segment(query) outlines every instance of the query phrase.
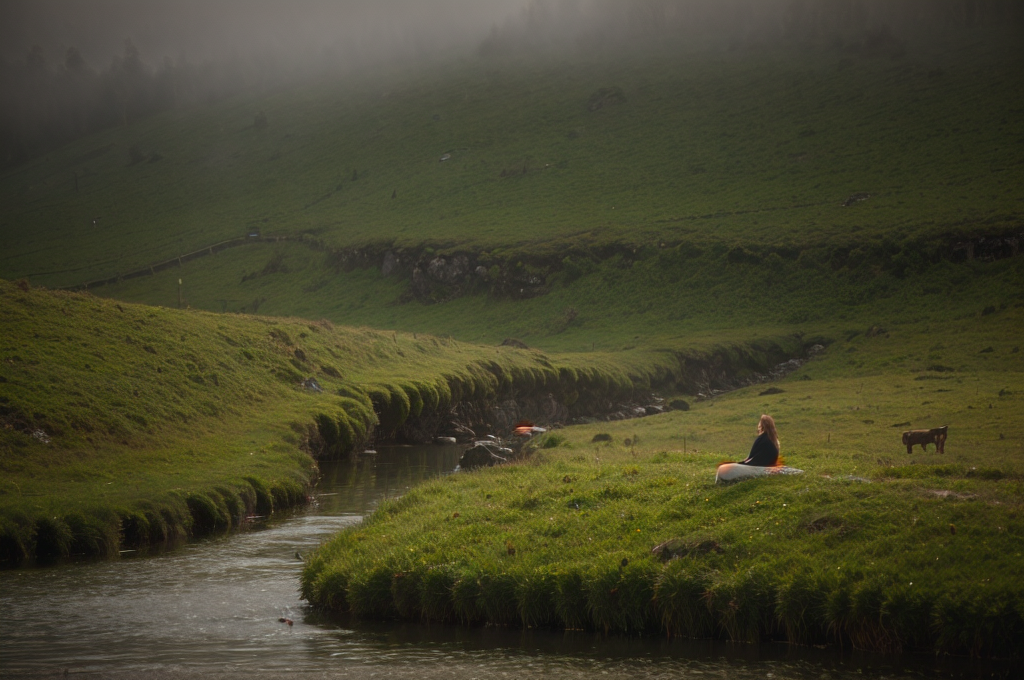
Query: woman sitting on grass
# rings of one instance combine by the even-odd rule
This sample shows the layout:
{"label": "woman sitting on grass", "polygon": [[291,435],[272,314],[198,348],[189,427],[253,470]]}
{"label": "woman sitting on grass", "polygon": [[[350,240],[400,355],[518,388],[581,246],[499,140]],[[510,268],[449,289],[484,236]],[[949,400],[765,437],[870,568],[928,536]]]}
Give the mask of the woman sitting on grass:
{"label": "woman sitting on grass", "polygon": [[749,456],[745,460],[738,463],[727,462],[719,464],[716,476],[716,481],[728,481],[767,474],[769,469],[779,466],[780,450],[779,440],[774,420],[770,415],[762,414],[757,427],[758,436],[752,446]]}

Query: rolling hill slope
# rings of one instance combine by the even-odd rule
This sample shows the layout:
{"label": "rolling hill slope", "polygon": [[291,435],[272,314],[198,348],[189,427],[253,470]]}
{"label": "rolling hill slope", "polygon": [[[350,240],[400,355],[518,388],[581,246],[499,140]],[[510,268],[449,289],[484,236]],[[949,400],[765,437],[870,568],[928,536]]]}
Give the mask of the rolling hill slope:
{"label": "rolling hill slope", "polygon": [[[266,492],[294,502],[312,473],[311,449],[350,452],[373,428],[385,439],[417,415],[533,394],[564,406],[658,386],[665,396],[694,394],[721,365],[759,371],[820,341],[828,349],[773,391],[743,390],[638,422],[590,424],[555,434],[524,464],[431,482],[339,537],[308,561],[303,587],[311,603],[364,615],[561,626],[818,643],[833,640],[885,651],[917,649],[982,654],[1011,654],[1024,626],[1021,589],[1010,573],[1021,551],[1021,310],[1024,305],[1024,115],[1020,45],[981,41],[926,52],[738,50],[734,52],[613,54],[558,65],[527,57],[302,86],[157,117],[81,140],[0,178],[0,277],[29,280],[0,284],[0,312],[4,316],[0,512],[4,558],[109,552],[126,539],[142,544],[196,527],[221,528]],[[758,413],[777,414],[790,461],[806,473],[778,484],[714,485],[713,464],[742,450]],[[897,439],[903,427],[950,425],[949,453],[904,459]],[[663,566],[650,549],[674,539],[688,553]],[[113,278],[89,293],[38,290]],[[512,335],[536,349],[495,346]],[[323,393],[300,387],[310,375],[323,382]]]}
{"label": "rolling hill slope", "polygon": [[[1014,45],[982,44],[893,58],[889,54],[799,53],[788,51],[648,55],[553,64],[541,60],[487,61],[409,75],[379,74],[361,81],[311,83],[258,97],[232,100],[199,110],[173,112],[78,141],[0,179],[0,230],[5,244],[0,275],[50,286],[70,285],[122,273],[257,230],[274,235],[310,234],[330,249],[386,242],[396,247],[459,248],[516,255],[559,252],[569,244],[628,244],[632,246],[708,240],[797,250],[826,243],[859,244],[885,235],[896,241],[1001,232],[1018,225],[1024,208],[1018,191],[1024,180],[1024,89],[1016,75],[1024,63]],[[265,129],[253,124],[259,111],[267,117]]]}

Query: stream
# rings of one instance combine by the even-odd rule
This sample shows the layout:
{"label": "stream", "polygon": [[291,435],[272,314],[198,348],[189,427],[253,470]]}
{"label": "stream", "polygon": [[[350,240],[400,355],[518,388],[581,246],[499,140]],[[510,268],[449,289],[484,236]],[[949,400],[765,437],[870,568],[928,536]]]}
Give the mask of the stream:
{"label": "stream", "polygon": [[[461,452],[457,447],[382,447],[377,455],[321,465],[322,477],[310,506],[283,515],[250,530],[193,542],[162,554],[0,571],[0,677],[87,677],[250,677],[255,674],[319,677],[500,678],[505,677],[600,678],[748,678],[840,680],[846,678],[972,678],[1011,677],[1012,668],[1000,664],[912,656],[894,657],[774,644],[753,645],[608,636],[588,632],[526,631],[490,627],[476,628],[431,624],[365,622],[315,613],[298,597],[299,558],[339,530],[356,523],[383,498],[400,495],[418,482],[453,472]],[[278,622],[282,617],[294,620],[294,625]]]}

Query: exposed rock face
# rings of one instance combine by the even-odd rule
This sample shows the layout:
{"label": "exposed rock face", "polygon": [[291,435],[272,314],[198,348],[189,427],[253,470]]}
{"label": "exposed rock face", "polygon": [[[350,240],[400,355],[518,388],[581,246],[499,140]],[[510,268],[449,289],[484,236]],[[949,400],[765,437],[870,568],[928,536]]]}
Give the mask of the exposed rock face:
{"label": "exposed rock face", "polygon": [[439,417],[422,417],[420,418],[410,418],[398,428],[395,436],[396,440],[403,443],[422,444],[431,443],[438,436],[451,436],[444,427],[443,419]]}
{"label": "exposed rock face", "polygon": [[806,349],[806,357],[789,359],[776,365],[764,373],[750,373],[743,377],[732,376],[730,368],[720,361],[712,362],[699,369],[694,378],[685,385],[681,391],[697,394],[698,400],[704,400],[727,391],[751,385],[777,381],[803,366],[806,362],[824,351],[824,346],[816,344]]}
{"label": "exposed rock face", "polygon": [[540,397],[532,398],[509,399],[484,406],[477,406],[466,403],[460,404],[451,411],[455,420],[471,427],[478,433],[492,433],[502,435],[510,433],[518,422],[524,419],[544,424],[548,424],[567,421],[569,414],[568,408],[562,405],[551,393]]}
{"label": "exposed rock face", "polygon": [[[679,398],[668,403],[652,392],[635,390],[618,396],[590,393],[566,395],[549,392],[513,398],[512,392],[494,401],[464,401],[439,411],[424,412],[408,419],[388,436],[400,443],[430,443],[438,437],[453,437],[459,442],[473,442],[488,435],[509,436],[519,421],[528,420],[544,427],[566,424],[589,424],[654,416],[669,410],[689,411],[690,404]],[[822,345],[811,345],[802,358],[786,360],[764,369],[764,357],[738,358],[730,353],[717,353],[707,357],[681,359],[687,366],[674,388],[691,393],[701,390],[697,400],[705,399],[730,389],[777,380],[824,350]],[[779,348],[762,347],[775,362],[781,359]]]}
{"label": "exposed rock face", "polygon": [[459,466],[461,470],[469,470],[481,467],[488,467],[507,462],[513,457],[514,453],[512,449],[502,447],[496,443],[484,440],[475,442],[474,446],[466,450],[460,459]]}
{"label": "exposed rock face", "polygon": [[[331,252],[328,259],[339,270],[349,271],[353,268],[379,266],[383,276],[411,276],[411,286],[400,298],[401,302],[437,303],[484,291],[495,297],[510,299],[527,299],[545,294],[549,277],[565,268],[570,258],[544,257],[532,258],[519,256],[514,260],[505,261],[495,260],[488,253],[467,252],[436,255],[429,249],[401,249],[389,243]],[[959,262],[976,259],[987,261],[1019,256],[1024,237],[1019,227],[1000,235],[978,236],[946,240],[929,246],[929,257]],[[628,253],[623,254],[621,244],[604,250],[600,249],[572,255],[571,261],[602,261],[614,256],[622,257],[621,266],[629,268],[635,258]],[[730,262],[762,263],[763,258],[741,247],[729,251],[728,258]],[[616,96],[612,90],[605,90],[595,101],[602,107],[614,102]],[[850,196],[844,203],[852,206],[868,198],[868,194],[858,193]],[[715,382],[709,374],[708,388],[720,390],[732,388]],[[836,261],[845,262],[850,253],[848,247]],[[877,256],[888,262],[892,253],[878,252]]]}
{"label": "exposed rock face", "polygon": [[446,257],[438,256],[426,262],[419,262],[413,270],[410,291],[414,299],[426,303],[442,302],[459,297],[467,292],[467,288],[478,282],[479,277],[475,273],[469,256],[458,254]]}
{"label": "exposed rock face", "polygon": [[[581,263],[589,266],[615,258],[618,268],[627,269],[644,256],[629,244],[615,243],[552,255],[519,253],[504,260],[486,252],[466,252],[436,256],[426,245],[403,248],[391,241],[370,243],[355,247],[335,248],[310,233],[266,235],[256,228],[243,237],[209,246],[173,259],[149,264],[142,268],[115,276],[70,286],[64,289],[87,289],[154,274],[227,248],[259,242],[294,242],[325,253],[325,263],[337,273],[379,267],[383,276],[412,277],[412,286],[399,298],[400,303],[416,301],[428,304],[484,291],[497,298],[526,299],[546,294],[550,276],[565,271],[571,280],[581,275]],[[949,235],[930,242],[910,242],[895,245],[904,249],[899,253],[884,245],[840,246],[829,249],[812,247],[800,253],[781,251],[771,254],[798,261],[801,266],[818,267],[827,262],[835,269],[874,258],[887,270],[902,272],[906,269],[906,255],[923,256],[925,261],[991,261],[1020,256],[1024,233],[1018,225],[999,233]],[[728,262],[754,265],[780,263],[780,258],[763,257],[739,245],[727,253]],[[704,251],[691,243],[663,243],[659,245],[689,256],[700,256]],[[246,275],[251,278],[283,270],[279,262],[267,270]],[[852,206],[867,198],[868,194],[852,194],[844,203]],[[600,92],[594,102],[606,107],[613,100]]]}
{"label": "exposed rock face", "polygon": [[951,259],[956,262],[977,260],[988,261],[993,261],[1016,256],[1020,254],[1021,244],[1024,240],[1024,233],[999,236],[977,237],[956,243],[952,248]]}
{"label": "exposed rock face", "polygon": [[487,291],[495,296],[517,299],[531,298],[546,293],[546,270],[519,265],[498,267],[496,276],[482,264],[478,263],[475,256],[464,254],[453,254],[418,260],[412,270],[410,290],[400,299],[405,302],[414,300],[427,304],[444,302],[474,292]]}
{"label": "exposed rock face", "polygon": [[388,251],[385,255],[381,267],[381,272],[383,277],[388,277],[395,273],[398,266],[398,259],[392,251]]}
{"label": "exposed rock face", "polygon": [[427,274],[432,280],[449,285],[454,285],[463,282],[467,275],[470,269],[468,258],[464,255],[456,255],[449,258],[437,257],[431,260],[427,267]]}
{"label": "exposed rock face", "polygon": [[461,402],[444,413],[422,414],[417,417],[411,417],[399,427],[395,435],[396,440],[403,443],[431,443],[437,436],[454,437],[458,442],[472,441],[481,435],[492,433],[504,436],[512,432],[518,422],[525,419],[545,425],[571,422],[570,410],[551,393],[537,397],[514,399],[482,404],[470,402]]}

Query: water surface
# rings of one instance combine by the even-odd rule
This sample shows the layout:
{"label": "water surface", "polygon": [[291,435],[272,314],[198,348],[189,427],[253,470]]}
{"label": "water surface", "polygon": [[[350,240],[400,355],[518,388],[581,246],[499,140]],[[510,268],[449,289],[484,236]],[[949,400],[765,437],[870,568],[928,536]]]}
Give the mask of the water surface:
{"label": "water surface", "polygon": [[[383,498],[398,496],[420,481],[452,472],[460,451],[453,447],[394,447],[349,461],[324,465],[313,505],[246,532],[191,543],[162,555],[0,572],[0,676],[93,674],[124,676],[198,675],[202,677],[268,675],[331,677],[489,678],[506,677],[754,678],[797,679],[976,677],[1006,676],[1006,669],[925,658],[895,659],[779,645],[736,645],[603,636],[591,633],[517,630],[397,623],[368,623],[316,614],[297,596],[302,556],[338,530],[356,523]],[[282,617],[294,620],[292,627],[277,620]]]}

